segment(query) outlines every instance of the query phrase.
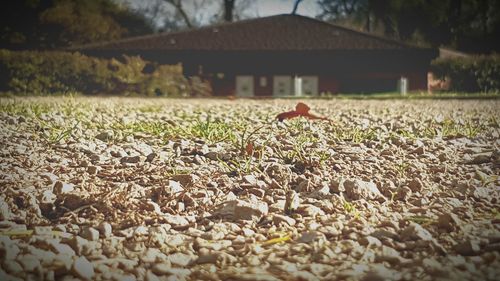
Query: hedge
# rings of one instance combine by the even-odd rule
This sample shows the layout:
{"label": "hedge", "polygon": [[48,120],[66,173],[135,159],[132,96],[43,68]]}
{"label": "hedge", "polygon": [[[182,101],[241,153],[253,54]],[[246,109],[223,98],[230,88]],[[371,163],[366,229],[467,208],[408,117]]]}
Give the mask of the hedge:
{"label": "hedge", "polygon": [[451,80],[450,91],[467,92],[500,92],[500,55],[496,54],[492,55],[486,55],[457,58],[439,58],[433,61],[431,65],[431,70],[438,79],[442,79],[447,77]]}
{"label": "hedge", "polygon": [[[200,87],[198,80],[185,78],[182,73],[182,67],[178,65],[160,65],[146,61],[136,56],[123,56],[123,59],[105,59],[87,56],[76,52],[48,51],[13,51],[0,49],[0,91],[29,95],[70,93],[93,94],[129,95],[166,96],[185,96],[210,94],[205,87]],[[203,93],[198,89],[204,89]]]}

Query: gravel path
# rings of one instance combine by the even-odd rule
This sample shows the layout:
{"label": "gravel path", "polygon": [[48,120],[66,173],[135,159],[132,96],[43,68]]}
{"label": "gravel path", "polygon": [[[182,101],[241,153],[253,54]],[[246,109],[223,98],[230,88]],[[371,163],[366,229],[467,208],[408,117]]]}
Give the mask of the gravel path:
{"label": "gravel path", "polygon": [[0,280],[448,280],[497,280],[500,273],[500,112],[500,101],[406,100],[385,101],[323,100],[305,101],[316,115],[331,118],[332,122],[299,118],[277,122],[275,115],[293,109],[297,100],[181,100],[125,98],[26,98],[22,99],[0,99]]}

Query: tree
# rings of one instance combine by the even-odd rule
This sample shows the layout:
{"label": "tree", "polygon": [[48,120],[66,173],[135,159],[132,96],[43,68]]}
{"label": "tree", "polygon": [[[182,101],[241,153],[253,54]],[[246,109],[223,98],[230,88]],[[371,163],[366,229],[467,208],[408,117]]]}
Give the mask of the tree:
{"label": "tree", "polygon": [[152,32],[151,26],[142,16],[116,4],[110,0],[22,0],[13,2],[7,9],[3,9],[1,18],[2,26],[0,33],[1,38],[0,47],[13,49],[40,48],[51,48],[117,39],[126,36],[133,36]]}
{"label": "tree", "polygon": [[11,48],[15,49],[22,48],[26,46],[32,46],[36,45],[37,37],[33,35],[39,31],[38,16],[40,12],[48,8],[52,5],[52,1],[29,1],[19,0],[17,1],[8,1],[0,10],[0,48]]}
{"label": "tree", "polygon": [[224,5],[224,20],[227,22],[232,22],[233,20],[233,13],[235,4],[235,0],[225,0],[223,1]]}
{"label": "tree", "polygon": [[163,0],[168,3],[174,7],[178,13],[182,18],[188,28],[192,28],[193,26],[192,20],[191,19],[188,15],[182,3],[182,0]]}
{"label": "tree", "polygon": [[500,51],[500,44],[497,39],[500,35],[500,1],[496,0],[407,0],[403,1],[393,0],[317,0],[322,11],[320,18],[371,32],[381,33],[389,37],[420,44],[428,44],[434,46],[448,46],[471,52],[483,52]]}
{"label": "tree", "polygon": [[[256,4],[254,0],[159,0],[151,0],[142,2],[143,4],[136,8],[151,21],[158,23],[157,28],[162,31],[174,31],[193,28],[204,25],[235,21],[254,16],[248,12],[253,10],[251,6]],[[129,5],[133,6],[135,1],[129,0],[121,0],[128,1]]]}
{"label": "tree", "polygon": [[293,7],[292,14],[296,14],[298,7],[301,1],[302,3],[302,0],[295,0],[294,6]]}

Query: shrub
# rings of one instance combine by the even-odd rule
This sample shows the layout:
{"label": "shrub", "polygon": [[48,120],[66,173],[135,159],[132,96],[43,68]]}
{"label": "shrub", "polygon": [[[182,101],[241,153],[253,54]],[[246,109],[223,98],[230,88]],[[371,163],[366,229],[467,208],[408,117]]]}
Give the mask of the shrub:
{"label": "shrub", "polygon": [[146,61],[136,56],[123,56],[123,59],[105,59],[87,56],[77,52],[29,51],[18,51],[0,50],[0,90],[13,92],[15,94],[26,94],[30,95],[77,92],[85,94],[141,95],[156,96],[189,96],[197,93],[197,86],[184,77],[181,65],[160,65]]}
{"label": "shrub", "polygon": [[495,54],[493,55],[486,55],[458,58],[439,58],[433,61],[431,65],[431,70],[437,78],[442,79],[448,77],[451,81],[451,86],[449,90],[463,92],[496,92],[500,91],[500,55]]}

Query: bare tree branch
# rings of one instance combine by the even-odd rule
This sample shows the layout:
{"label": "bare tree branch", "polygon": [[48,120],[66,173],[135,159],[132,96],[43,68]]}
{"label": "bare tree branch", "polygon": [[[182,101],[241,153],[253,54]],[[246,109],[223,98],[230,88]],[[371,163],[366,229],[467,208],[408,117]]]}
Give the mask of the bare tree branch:
{"label": "bare tree branch", "polygon": [[224,20],[227,22],[232,22],[233,20],[233,13],[235,4],[235,0],[224,0]]}
{"label": "bare tree branch", "polygon": [[302,0],[295,0],[294,6],[293,9],[292,14],[296,14],[298,7],[301,1],[302,3]]}
{"label": "bare tree branch", "polygon": [[182,1],[180,0],[162,0],[174,6],[181,16],[185,23],[188,28],[192,28],[193,26],[193,25],[189,17],[184,9],[182,5]]}

